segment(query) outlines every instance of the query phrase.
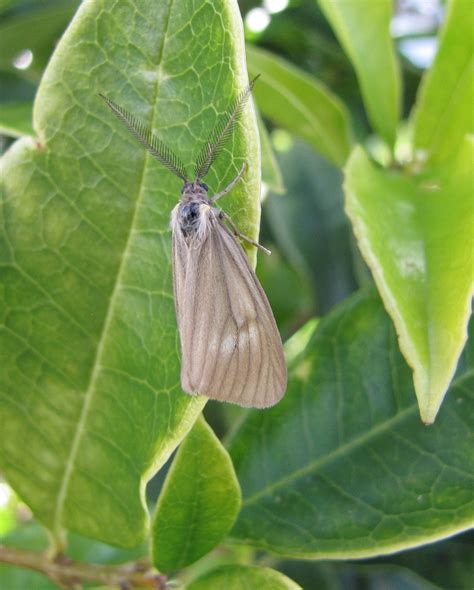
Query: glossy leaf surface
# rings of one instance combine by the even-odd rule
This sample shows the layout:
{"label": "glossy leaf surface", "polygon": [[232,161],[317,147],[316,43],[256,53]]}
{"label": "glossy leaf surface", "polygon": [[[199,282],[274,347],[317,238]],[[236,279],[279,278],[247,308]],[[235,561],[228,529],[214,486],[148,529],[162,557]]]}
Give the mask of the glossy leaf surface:
{"label": "glossy leaf surface", "polygon": [[447,5],[446,21],[440,37],[440,46],[433,65],[424,77],[417,104],[414,120],[414,149],[424,152],[424,156],[434,161],[439,161],[448,157],[460,147],[466,134],[474,132],[474,40],[473,36],[474,24],[474,12],[472,3],[468,0],[451,0]]}
{"label": "glossy leaf surface", "polygon": [[247,46],[248,65],[251,75],[262,74],[254,91],[260,113],[278,126],[286,129],[310,143],[315,149],[337,166],[342,167],[348,157],[352,142],[349,116],[343,103],[324,86],[313,77],[284,60],[253,46]]}
{"label": "glossy leaf surface", "polygon": [[165,573],[185,567],[196,561],[214,548],[225,536],[233,525],[240,507],[241,496],[239,486],[230,457],[204,419],[200,418],[180,446],[167,477],[158,502],[152,528],[152,541],[153,561],[158,570]]}
{"label": "glossy leaf surface", "polygon": [[400,113],[401,82],[398,65],[390,32],[390,22],[393,11],[393,4],[391,0],[378,0],[365,6],[351,0],[317,0],[320,6],[353,65],[356,72],[367,113],[373,127],[390,146],[394,144]]}
{"label": "glossy leaf surface", "polygon": [[[178,342],[171,285],[169,215],[180,194],[181,182],[148,155],[103,105],[96,93],[104,92],[152,128],[190,167],[219,117],[247,84],[242,25],[236,2],[177,0],[172,3],[84,1],[56,51],[41,83],[34,109],[34,126],[38,138],[18,140],[2,160],[2,233],[0,237],[1,309],[0,347],[2,351],[0,407],[2,428],[0,444],[0,467],[12,486],[58,539],[67,528],[116,545],[133,546],[143,538],[149,520],[144,498],[146,482],[163,463],[190,428],[206,400],[185,395],[179,388]],[[239,125],[205,182],[216,192],[233,179],[245,159],[250,164],[245,178],[222,203],[245,234],[256,236],[259,219],[259,153],[255,115],[249,104]]]}
{"label": "glossy leaf surface", "polygon": [[472,165],[474,154],[474,144],[466,139],[458,153],[442,166],[426,170],[423,174],[412,176],[403,172],[379,169],[360,147],[355,150],[347,165],[345,182],[346,210],[351,220],[360,250],[372,272],[386,308],[394,321],[403,354],[414,372],[414,381],[422,420],[427,423],[433,422],[453,375],[466,338],[474,284],[474,249],[466,246],[472,239],[472,230],[474,226],[474,208],[472,204]]}
{"label": "glossy leaf surface", "polygon": [[238,565],[232,565],[230,566],[223,566],[212,571],[186,586],[186,590],[231,590],[299,590],[301,587],[290,579],[279,572],[270,568],[266,568]]}
{"label": "glossy leaf surface", "polygon": [[471,341],[445,404],[435,425],[427,427],[420,422],[409,370],[400,354],[393,326],[376,294],[370,290],[353,296],[321,320],[305,350],[291,365],[288,392],[280,404],[268,411],[249,415],[230,443],[230,450],[242,490],[242,510],[230,536],[237,541],[296,558],[351,559],[387,554],[448,537],[472,526],[474,513],[472,492],[474,468],[472,449],[474,438],[474,355]]}

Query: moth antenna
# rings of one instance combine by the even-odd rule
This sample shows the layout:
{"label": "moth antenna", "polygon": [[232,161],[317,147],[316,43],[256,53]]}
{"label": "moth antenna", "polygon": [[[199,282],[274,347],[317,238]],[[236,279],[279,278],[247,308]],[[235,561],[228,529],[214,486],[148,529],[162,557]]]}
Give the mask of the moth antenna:
{"label": "moth antenna", "polygon": [[148,128],[135,117],[103,94],[99,93],[99,95],[104,101],[113,113],[124,125],[137,140],[158,160],[169,170],[185,182],[188,182],[184,165],[172,150],[163,142]]}
{"label": "moth antenna", "polygon": [[228,111],[221,117],[213,131],[206,142],[197,159],[195,170],[195,175],[197,182],[205,177],[214,161],[221,152],[227,141],[230,137],[241,114],[250,96],[255,83],[260,75],[257,75],[241,93],[232,104]]}

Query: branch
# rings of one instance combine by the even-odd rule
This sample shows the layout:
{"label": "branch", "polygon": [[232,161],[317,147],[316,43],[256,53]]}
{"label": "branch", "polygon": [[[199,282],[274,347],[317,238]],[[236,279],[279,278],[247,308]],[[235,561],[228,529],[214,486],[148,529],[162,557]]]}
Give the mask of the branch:
{"label": "branch", "polygon": [[158,573],[147,563],[138,561],[119,565],[100,565],[74,561],[64,555],[60,555],[51,560],[43,553],[21,550],[0,545],[0,562],[31,569],[44,574],[61,587],[67,589],[79,589],[84,581],[97,582],[107,586],[117,587],[123,590],[141,589],[158,590],[166,590],[166,578]]}

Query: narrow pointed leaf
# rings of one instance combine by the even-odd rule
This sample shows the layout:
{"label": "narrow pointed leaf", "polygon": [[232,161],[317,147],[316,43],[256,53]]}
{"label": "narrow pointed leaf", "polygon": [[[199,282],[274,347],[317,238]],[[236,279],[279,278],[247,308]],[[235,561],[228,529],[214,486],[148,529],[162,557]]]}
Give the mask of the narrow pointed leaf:
{"label": "narrow pointed leaf", "polygon": [[398,64],[390,32],[390,22],[393,10],[393,2],[389,0],[379,0],[362,5],[352,0],[317,0],[320,6],[353,65],[356,72],[367,113],[374,129],[390,146],[394,145],[401,107],[401,81]]}
{"label": "narrow pointed leaf", "polygon": [[415,176],[377,168],[360,147],[355,150],[347,165],[345,182],[346,210],[351,220],[360,249],[372,272],[385,305],[393,320],[398,334],[401,349],[409,365],[413,368],[415,387],[422,420],[427,423],[433,422],[453,375],[466,338],[466,328],[469,320],[474,283],[474,250],[467,246],[472,240],[472,230],[474,226],[474,209],[472,205],[472,180],[473,142],[466,140],[459,152],[442,166],[426,171],[423,175]]}
{"label": "narrow pointed leaf", "polygon": [[301,590],[301,587],[289,578],[278,571],[267,568],[239,565],[230,565],[217,568],[199,578],[186,586],[186,590],[230,590]]}
{"label": "narrow pointed leaf", "polygon": [[342,167],[349,155],[352,142],[352,135],[348,113],[343,103],[315,78],[282,59],[275,56],[268,52],[249,45],[247,51],[249,70],[253,76],[260,73],[261,77],[255,87],[254,94],[261,114],[279,126],[306,140],[319,152],[337,166]]}
{"label": "narrow pointed leaf", "polygon": [[451,0],[448,4],[446,19],[440,39],[440,46],[432,68],[425,76],[420,90],[414,117],[414,149],[424,152],[426,157],[434,161],[442,160],[457,150],[465,135],[474,131],[474,87],[473,83],[474,69],[474,12],[472,2],[464,0]]}
{"label": "narrow pointed leaf", "polygon": [[204,419],[200,418],[181,445],[168,474],[157,505],[152,530],[152,542],[153,562],[159,571],[167,573],[187,566],[204,556],[222,540],[232,527],[240,508],[241,495],[239,486],[230,457]]}
{"label": "narrow pointed leaf", "polygon": [[472,451],[474,436],[474,341],[469,342],[458,375],[451,387],[450,395],[435,425],[427,427],[420,422],[409,370],[399,352],[395,332],[378,296],[372,290],[359,292],[321,320],[304,353],[299,355],[290,368],[288,392],[282,402],[267,412],[249,415],[231,442],[230,451],[242,490],[242,510],[230,536],[237,541],[296,558],[331,559],[352,559],[392,553],[445,538],[472,527],[474,519],[474,457]]}
{"label": "narrow pointed leaf", "polygon": [[[40,520],[60,538],[65,528],[114,544],[131,547],[143,538],[149,520],[144,495],[146,483],[191,427],[205,400],[184,395],[179,388],[178,344],[171,284],[169,214],[180,196],[181,182],[143,150],[107,109],[97,94],[103,91],[143,121],[190,166],[216,120],[247,84],[242,25],[236,2],[175,1],[171,3],[124,0],[120,2],[84,1],[58,46],[41,83],[34,109],[35,139],[18,140],[3,158],[0,251],[0,346],[2,361],[0,376],[0,468],[12,486]],[[222,203],[244,233],[256,237],[259,215],[259,154],[255,115],[249,106],[226,151],[206,180],[212,189],[219,190],[234,177],[245,159],[249,165],[246,177]]]}

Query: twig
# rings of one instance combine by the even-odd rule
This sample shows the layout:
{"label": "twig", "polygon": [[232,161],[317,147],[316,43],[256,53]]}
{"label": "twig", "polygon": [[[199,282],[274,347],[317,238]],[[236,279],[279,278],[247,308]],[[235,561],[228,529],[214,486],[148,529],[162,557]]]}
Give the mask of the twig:
{"label": "twig", "polygon": [[62,554],[51,560],[45,553],[22,550],[0,545],[0,563],[6,563],[34,570],[47,576],[62,588],[71,589],[80,588],[84,581],[98,582],[104,585],[115,587],[124,590],[144,589],[153,590],[166,590],[166,577],[159,574],[147,564],[144,568],[143,561],[131,562],[119,565],[100,565],[74,561]]}

